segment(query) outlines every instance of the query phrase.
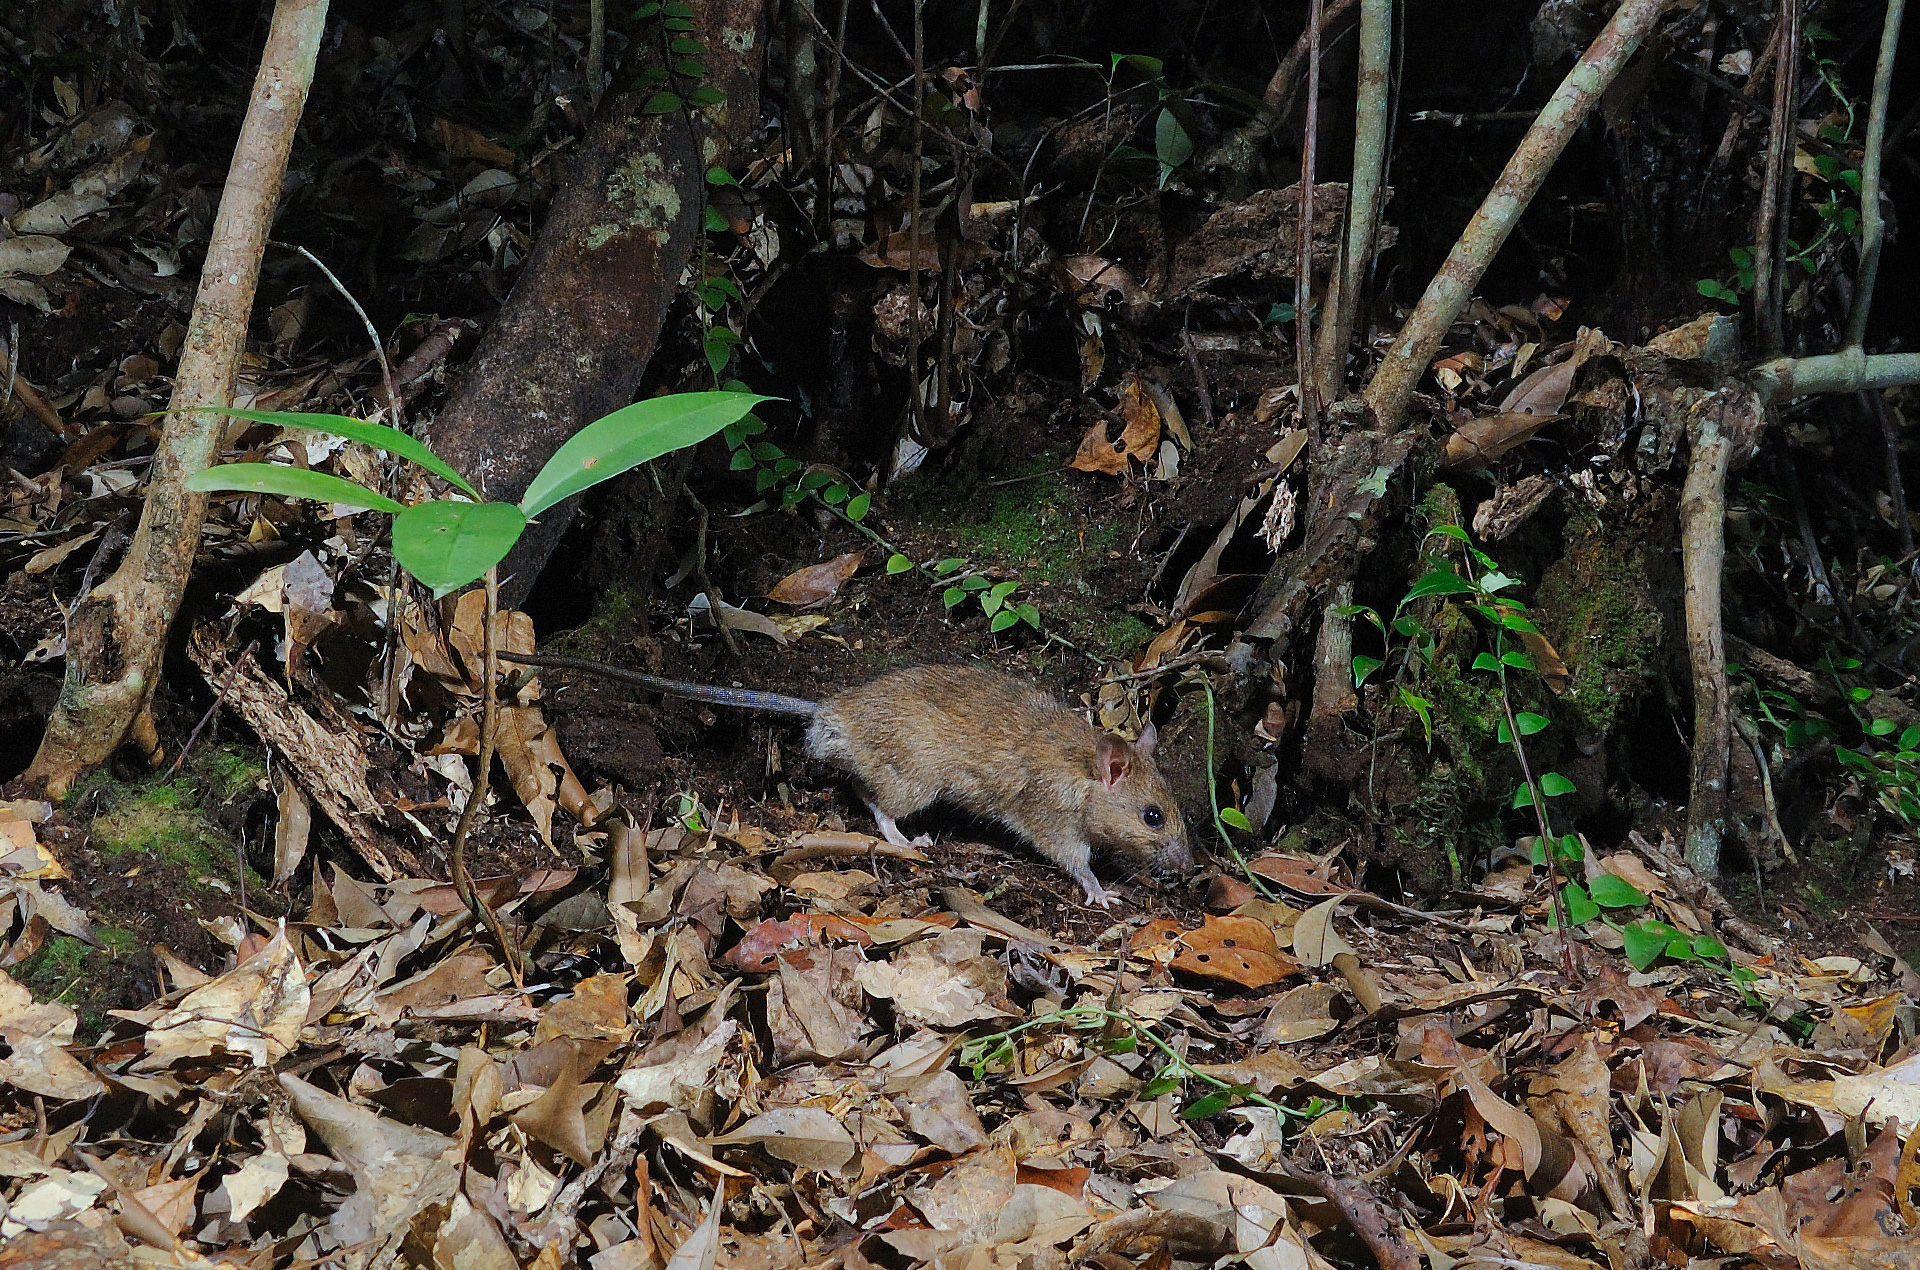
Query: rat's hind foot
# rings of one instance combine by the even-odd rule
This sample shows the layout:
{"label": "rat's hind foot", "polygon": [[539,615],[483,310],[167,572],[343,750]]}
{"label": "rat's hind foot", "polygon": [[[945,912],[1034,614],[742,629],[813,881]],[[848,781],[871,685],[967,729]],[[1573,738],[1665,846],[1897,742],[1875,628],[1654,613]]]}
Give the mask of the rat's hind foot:
{"label": "rat's hind foot", "polygon": [[893,845],[904,847],[913,847],[919,845],[930,845],[930,840],[923,834],[918,841],[908,839],[893,817],[880,808],[876,803],[868,800],[867,805],[883,838]]}

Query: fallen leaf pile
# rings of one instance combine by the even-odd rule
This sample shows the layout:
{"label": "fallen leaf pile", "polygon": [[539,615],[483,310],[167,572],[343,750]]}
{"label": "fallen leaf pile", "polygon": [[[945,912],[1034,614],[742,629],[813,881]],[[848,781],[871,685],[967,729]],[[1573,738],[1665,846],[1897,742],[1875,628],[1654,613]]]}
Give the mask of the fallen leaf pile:
{"label": "fallen leaf pile", "polygon": [[[527,984],[518,987],[446,885],[407,877],[371,884],[316,867],[311,909],[297,922],[218,925],[233,964],[213,978],[170,962],[170,991],[80,1037],[71,1012],[0,978],[5,1265],[48,1265],[77,1248],[96,1265],[562,1267],[609,1270],[1234,1264],[1281,1270],[1352,1264],[1635,1265],[1719,1257],[1815,1267],[1920,1266],[1912,1200],[1920,1179],[1920,1051],[1914,1047],[1916,974],[1890,953],[1802,961],[1785,952],[1731,954],[1747,981],[1696,961],[1635,973],[1590,930],[1563,940],[1523,865],[1496,874],[1457,911],[1425,916],[1367,894],[1320,860],[1273,854],[1251,862],[1271,898],[1223,877],[1198,928],[1142,915],[1081,944],[1012,923],[978,894],[930,883],[910,850],[871,855],[858,835],[818,834],[746,849],[727,836],[631,828],[614,816],[594,886],[558,874],[490,888],[506,924],[535,948]],[[11,810],[5,887],[15,921],[49,920],[30,806]],[[1631,855],[1611,863],[1653,889],[1664,919],[1703,932],[1711,915]]]}

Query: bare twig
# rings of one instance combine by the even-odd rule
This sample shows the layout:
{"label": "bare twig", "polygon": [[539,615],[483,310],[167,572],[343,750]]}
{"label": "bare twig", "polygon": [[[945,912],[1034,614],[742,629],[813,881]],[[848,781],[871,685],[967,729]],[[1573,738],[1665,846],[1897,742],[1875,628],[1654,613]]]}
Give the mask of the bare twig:
{"label": "bare twig", "polygon": [[1351,190],[1347,206],[1347,234],[1339,284],[1329,290],[1329,309],[1322,323],[1320,392],[1324,401],[1334,400],[1344,394],[1344,362],[1362,309],[1363,289],[1371,263],[1374,239],[1381,207],[1387,152],[1389,66],[1392,47],[1392,0],[1363,0],[1361,9],[1359,81]]}
{"label": "bare twig", "polygon": [[1313,292],[1312,245],[1321,52],[1320,37],[1322,14],[1321,0],[1310,0],[1308,23],[1308,69],[1299,188],[1295,301],[1297,330],[1296,366],[1301,426],[1306,429],[1310,446],[1319,443],[1321,401],[1316,381],[1312,323]]}
{"label": "bare twig", "polygon": [[1316,37],[1324,41],[1333,26],[1352,12],[1360,0],[1335,0],[1325,6],[1318,23],[1304,30],[1271,77],[1263,93],[1265,109],[1228,136],[1202,159],[1199,165],[1202,170],[1228,169],[1245,174],[1251,171],[1259,148],[1271,139],[1285,121],[1287,100],[1302,69],[1308,61],[1310,45]]}
{"label": "bare twig", "polygon": [[250,641],[237,657],[233,658],[218,682],[210,685],[214,688],[215,698],[190,733],[168,771],[168,778],[176,775],[204,729],[221,706],[243,663],[253,652],[258,642],[257,638]]}
{"label": "bare twig", "polygon": [[1884,224],[1880,204],[1882,153],[1886,130],[1892,73],[1903,14],[1905,0],[1888,0],[1875,76],[1861,174],[1861,217],[1860,264],[1849,318],[1846,345],[1851,348],[1860,348],[1864,340],[1884,234]]}
{"label": "bare twig", "polygon": [[1783,349],[1779,279],[1784,237],[1781,225],[1787,218],[1783,206],[1788,200],[1792,171],[1790,159],[1797,131],[1795,127],[1799,54],[1799,3],[1780,2],[1773,40],[1776,55],[1773,101],[1762,195],[1754,227],[1754,318],[1765,353],[1777,356]]}

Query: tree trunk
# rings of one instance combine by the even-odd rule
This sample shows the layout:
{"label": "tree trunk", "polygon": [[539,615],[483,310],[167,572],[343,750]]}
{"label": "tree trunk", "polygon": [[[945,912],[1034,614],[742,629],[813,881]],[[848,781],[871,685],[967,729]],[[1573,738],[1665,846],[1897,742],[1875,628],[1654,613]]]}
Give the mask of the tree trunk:
{"label": "tree trunk", "polygon": [[[607,97],[507,303],[486,333],[465,378],[431,429],[433,448],[491,499],[516,500],[559,446],[588,423],[631,402],[683,272],[701,239],[706,169],[723,164],[759,122],[757,87],[765,45],[763,0],[719,0],[697,8],[693,37],[707,46],[705,83],[726,92],[725,102],[700,112],[641,113],[652,88]],[[502,603],[512,607],[523,599],[572,517],[574,500],[546,512],[526,533],[501,567]]]}

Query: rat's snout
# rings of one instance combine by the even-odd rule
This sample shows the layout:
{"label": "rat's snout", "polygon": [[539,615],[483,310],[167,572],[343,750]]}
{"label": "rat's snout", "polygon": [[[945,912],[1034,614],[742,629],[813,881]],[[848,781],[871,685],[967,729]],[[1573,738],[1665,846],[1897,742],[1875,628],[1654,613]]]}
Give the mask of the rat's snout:
{"label": "rat's snout", "polygon": [[1157,849],[1152,860],[1152,868],[1157,872],[1169,874],[1185,874],[1191,872],[1194,866],[1194,858],[1190,847],[1183,835],[1168,840]]}

